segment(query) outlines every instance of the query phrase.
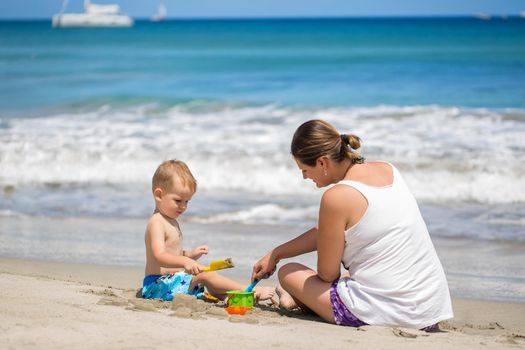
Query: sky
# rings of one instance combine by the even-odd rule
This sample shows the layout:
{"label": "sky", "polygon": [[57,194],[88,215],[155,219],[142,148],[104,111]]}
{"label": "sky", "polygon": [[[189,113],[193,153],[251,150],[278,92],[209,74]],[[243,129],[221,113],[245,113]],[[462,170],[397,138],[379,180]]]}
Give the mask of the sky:
{"label": "sky", "polygon": [[[123,11],[135,18],[147,18],[154,14],[159,3],[163,2],[168,11],[168,18],[179,18],[282,17],[383,16],[439,16],[485,14],[498,15],[517,15],[525,10],[525,0],[184,0],[92,0],[92,2],[105,4],[110,3],[118,3]],[[46,19],[59,12],[62,5],[63,0],[0,0],[0,19]],[[82,12],[83,0],[69,0],[66,12]]]}

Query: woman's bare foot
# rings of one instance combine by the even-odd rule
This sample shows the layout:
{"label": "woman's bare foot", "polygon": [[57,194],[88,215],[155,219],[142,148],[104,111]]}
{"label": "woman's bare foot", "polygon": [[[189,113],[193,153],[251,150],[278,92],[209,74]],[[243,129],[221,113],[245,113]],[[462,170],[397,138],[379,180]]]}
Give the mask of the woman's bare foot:
{"label": "woman's bare foot", "polygon": [[276,291],[274,287],[257,287],[255,288],[254,289],[254,296],[255,300],[260,301],[271,299],[274,295]]}
{"label": "woman's bare foot", "polygon": [[291,310],[295,309],[299,307],[298,305],[289,293],[284,290],[279,284],[276,288],[276,292],[279,297],[279,307],[287,310]]}

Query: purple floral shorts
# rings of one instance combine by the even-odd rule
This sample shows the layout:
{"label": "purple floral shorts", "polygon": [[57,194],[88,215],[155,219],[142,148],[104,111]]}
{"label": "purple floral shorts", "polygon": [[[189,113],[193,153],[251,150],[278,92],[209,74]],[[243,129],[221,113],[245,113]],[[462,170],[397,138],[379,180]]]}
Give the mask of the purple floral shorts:
{"label": "purple floral shorts", "polygon": [[330,290],[330,299],[334,313],[334,317],[336,324],[344,326],[359,327],[367,324],[359,319],[349,311],[342,301],[337,293],[337,287],[338,279],[331,284]]}
{"label": "purple floral shorts", "polygon": [[[367,325],[367,324],[359,319],[349,311],[342,301],[337,293],[337,285],[339,280],[335,280],[332,284],[330,288],[330,298],[334,314],[334,318],[337,325],[356,327]],[[420,329],[426,332],[435,332],[440,330],[437,322],[436,324]]]}

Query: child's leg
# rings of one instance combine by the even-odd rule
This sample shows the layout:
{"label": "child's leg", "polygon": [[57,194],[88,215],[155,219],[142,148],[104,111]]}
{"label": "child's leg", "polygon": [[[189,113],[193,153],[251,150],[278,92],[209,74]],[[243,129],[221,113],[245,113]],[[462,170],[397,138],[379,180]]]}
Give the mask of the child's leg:
{"label": "child's leg", "polygon": [[215,272],[203,272],[193,277],[192,281],[190,285],[190,290],[196,285],[200,283],[204,285],[210,293],[220,299],[224,299],[226,296],[226,291],[235,290],[242,290],[243,286],[236,282]]}
{"label": "child's leg", "polygon": [[[296,301],[298,305],[302,304],[314,312],[328,322],[335,323],[332,305],[330,299],[330,291],[331,283],[323,281],[317,277],[317,273],[303,265],[296,263],[289,263],[280,268],[278,274],[280,283],[284,290]],[[289,296],[281,294],[285,299]]]}
{"label": "child's leg", "polygon": [[[190,290],[199,283],[201,283],[207,288],[210,293],[220,299],[223,299],[227,296],[225,291],[236,290],[243,290],[248,287],[215,272],[203,272],[193,277],[192,281],[190,285]],[[268,287],[256,287],[254,290],[256,297],[260,300],[270,299],[274,294],[274,288]]]}

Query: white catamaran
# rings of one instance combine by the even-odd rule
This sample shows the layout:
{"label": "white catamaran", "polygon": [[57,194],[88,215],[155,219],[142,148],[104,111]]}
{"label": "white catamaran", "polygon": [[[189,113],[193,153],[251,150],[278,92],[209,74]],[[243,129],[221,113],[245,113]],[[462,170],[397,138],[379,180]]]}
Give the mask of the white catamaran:
{"label": "white catamaran", "polygon": [[64,13],[68,3],[68,0],[64,0],[59,14],[53,16],[52,23],[53,27],[131,27],[134,22],[132,18],[120,12],[120,8],[118,4],[94,4],[89,1],[91,0],[84,0],[84,13]]}

